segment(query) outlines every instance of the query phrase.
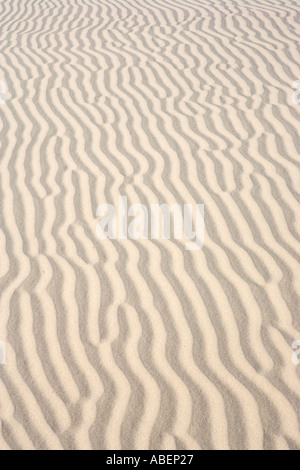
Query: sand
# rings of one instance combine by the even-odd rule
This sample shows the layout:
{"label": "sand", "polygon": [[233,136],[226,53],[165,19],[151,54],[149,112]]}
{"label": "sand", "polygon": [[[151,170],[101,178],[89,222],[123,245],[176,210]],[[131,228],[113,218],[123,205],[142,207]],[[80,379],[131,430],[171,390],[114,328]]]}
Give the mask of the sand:
{"label": "sand", "polygon": [[[299,42],[299,4],[290,0],[67,0],[2,0],[0,5],[1,79],[0,130],[0,339],[6,350],[5,364],[0,365],[0,450],[180,449],[261,450],[300,449],[300,371],[295,348],[300,338],[299,283],[300,279],[299,164],[299,131],[300,105],[293,99],[293,83],[300,79]],[[99,240],[96,233],[98,205],[105,203],[116,204],[122,195],[132,204],[205,204],[205,242],[202,251],[187,251],[179,240]]]}

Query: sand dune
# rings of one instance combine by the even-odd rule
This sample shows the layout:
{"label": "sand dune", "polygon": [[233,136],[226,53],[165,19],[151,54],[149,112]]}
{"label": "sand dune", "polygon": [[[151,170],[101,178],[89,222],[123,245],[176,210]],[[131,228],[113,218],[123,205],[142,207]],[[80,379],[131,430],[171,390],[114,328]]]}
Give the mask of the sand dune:
{"label": "sand dune", "polygon": [[[300,449],[300,397],[299,368],[292,360],[292,344],[300,338],[299,283],[300,278],[299,167],[299,129],[300,107],[292,101],[293,83],[300,79],[299,44],[299,4],[290,0],[123,0],[26,0],[0,1],[1,44],[0,80],[7,88],[0,107],[0,262],[0,339],[6,346],[6,364],[0,366],[0,449],[191,449]],[[120,196],[127,196],[131,204],[205,204],[205,248],[189,253],[178,240],[99,240],[96,234],[97,208],[102,202],[116,205]]]}

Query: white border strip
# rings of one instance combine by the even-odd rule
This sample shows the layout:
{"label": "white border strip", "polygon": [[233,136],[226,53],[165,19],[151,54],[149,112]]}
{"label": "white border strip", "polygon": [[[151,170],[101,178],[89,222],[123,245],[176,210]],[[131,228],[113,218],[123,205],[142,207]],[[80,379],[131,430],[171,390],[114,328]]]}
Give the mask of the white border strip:
{"label": "white border strip", "polygon": [[0,80],[0,105],[6,103],[6,86],[4,82]]}
{"label": "white border strip", "polygon": [[6,347],[4,342],[2,341],[0,341],[0,365],[5,365],[6,363]]}

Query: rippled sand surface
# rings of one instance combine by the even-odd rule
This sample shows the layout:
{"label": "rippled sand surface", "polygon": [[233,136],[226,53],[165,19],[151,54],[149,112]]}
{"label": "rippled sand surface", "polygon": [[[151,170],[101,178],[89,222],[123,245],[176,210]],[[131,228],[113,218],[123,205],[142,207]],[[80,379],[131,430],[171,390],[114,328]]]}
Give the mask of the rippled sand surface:
{"label": "rippled sand surface", "polygon": [[[300,449],[300,368],[292,360],[292,343],[300,338],[299,284],[300,279],[299,164],[299,129],[300,107],[292,101],[293,82],[300,79],[299,40],[300,9],[298,2],[289,0],[65,0],[0,0],[1,61],[0,156],[0,339],[6,347],[6,364],[0,366],[0,449],[139,449]],[[190,252],[177,240],[98,240],[96,233],[98,205],[107,202],[115,205],[122,194],[132,204],[205,204],[205,248]]]}

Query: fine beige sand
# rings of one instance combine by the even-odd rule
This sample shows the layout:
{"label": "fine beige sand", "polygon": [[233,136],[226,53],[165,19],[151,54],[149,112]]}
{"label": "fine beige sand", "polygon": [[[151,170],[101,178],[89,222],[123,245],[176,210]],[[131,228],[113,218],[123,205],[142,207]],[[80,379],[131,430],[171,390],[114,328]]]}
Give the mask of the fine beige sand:
{"label": "fine beige sand", "polygon": [[[299,32],[300,10],[297,0],[0,0],[1,79],[0,130],[0,334],[2,357],[6,348],[6,364],[0,365],[0,449],[65,449],[182,449],[300,449],[300,373],[294,341],[300,340],[300,307],[299,130],[300,108],[292,99],[294,81],[300,80]],[[205,245],[201,251],[186,251],[181,240],[99,240],[96,233],[98,205],[105,203],[117,205],[119,196],[127,196],[130,204],[205,204]]]}

